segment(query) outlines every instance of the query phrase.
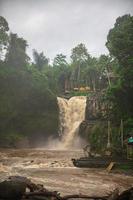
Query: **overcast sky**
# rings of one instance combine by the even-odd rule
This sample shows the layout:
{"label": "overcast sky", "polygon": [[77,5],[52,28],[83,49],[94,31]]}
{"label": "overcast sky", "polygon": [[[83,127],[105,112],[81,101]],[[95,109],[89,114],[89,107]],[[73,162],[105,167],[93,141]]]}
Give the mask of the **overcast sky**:
{"label": "overcast sky", "polygon": [[46,56],[53,59],[56,54],[62,53],[69,56],[71,52],[71,49],[81,42],[85,44],[88,49],[89,53],[94,56],[98,56],[101,54],[108,53],[108,52],[105,46],[106,38],[109,30],[114,24],[117,17],[128,13],[133,14],[133,0],[0,0],[0,15],[4,16],[7,20],[9,24],[11,31],[17,34],[27,40],[29,45],[28,51],[31,56],[32,49],[36,49],[39,51],[43,51]]}

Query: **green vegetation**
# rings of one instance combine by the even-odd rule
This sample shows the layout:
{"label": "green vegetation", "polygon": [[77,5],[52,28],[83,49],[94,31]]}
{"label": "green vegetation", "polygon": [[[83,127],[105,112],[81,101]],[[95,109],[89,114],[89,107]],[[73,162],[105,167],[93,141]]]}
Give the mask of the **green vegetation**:
{"label": "green vegetation", "polygon": [[[44,142],[50,137],[58,137],[58,108],[56,96],[60,95],[84,95],[91,96],[92,93],[102,93],[102,98],[108,105],[108,107],[105,120],[110,120],[113,125],[112,141],[115,147],[118,146],[119,140],[116,129],[118,128],[121,118],[124,121],[125,133],[131,132],[133,129],[133,50],[133,16],[127,15],[117,18],[114,26],[108,33],[106,45],[109,51],[109,55],[102,55],[98,58],[93,57],[89,54],[87,49],[84,44],[81,43],[72,49],[69,62],[67,61],[67,57],[61,53],[56,56],[52,64],[50,64],[49,59],[45,56],[43,52],[37,52],[37,50],[33,50],[33,57],[34,61],[32,62],[26,53],[26,49],[28,45],[26,40],[13,33],[9,33],[9,28],[8,23],[5,18],[0,17],[0,123],[0,145],[15,145],[17,141],[27,138],[32,145],[38,141]],[[96,147],[93,148],[101,148],[100,145],[104,143],[106,139],[104,133],[107,132],[107,127],[97,123],[92,130],[93,134],[89,138]]]}
{"label": "green vegetation", "polygon": [[[26,49],[27,43],[23,38],[19,38],[16,34],[11,33],[8,37],[8,41],[6,54],[4,59],[0,61],[0,122],[0,146],[15,146],[17,141],[19,141],[26,137],[28,138],[29,142],[33,145],[40,142],[44,143],[49,136],[57,137],[58,131],[58,107],[55,93],[50,88],[49,83],[45,74],[42,68],[49,63],[45,62],[41,65],[39,59],[33,64],[28,63],[29,59],[26,53]],[[4,24],[0,23],[1,27],[0,28],[2,31],[7,29],[2,27],[8,24],[6,23]],[[1,56],[3,52],[2,50],[4,42],[5,37],[1,43]],[[40,53],[41,59],[45,59]]]}
{"label": "green vegetation", "polygon": [[108,35],[107,37],[107,41],[106,45],[109,50],[111,55],[118,61],[118,68],[116,69],[117,77],[118,77],[116,82],[111,84],[111,86],[108,91],[107,95],[108,95],[109,100],[113,102],[113,113],[116,117],[126,119],[124,120],[129,120],[129,118],[133,119],[133,67],[133,17],[129,15],[127,15],[117,18],[117,19],[113,29],[110,30]]}

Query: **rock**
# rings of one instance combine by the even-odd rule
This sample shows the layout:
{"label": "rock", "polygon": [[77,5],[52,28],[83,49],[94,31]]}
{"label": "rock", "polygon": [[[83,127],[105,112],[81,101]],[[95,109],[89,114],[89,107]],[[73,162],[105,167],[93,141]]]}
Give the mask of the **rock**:
{"label": "rock", "polygon": [[26,190],[26,184],[22,182],[12,181],[4,181],[0,183],[0,197],[1,199],[12,200],[20,200],[24,194]]}
{"label": "rock", "polygon": [[26,177],[18,176],[10,176],[9,179],[10,181],[22,184],[25,184],[28,189],[32,192],[38,189],[38,186],[35,184],[31,182],[31,180]]}

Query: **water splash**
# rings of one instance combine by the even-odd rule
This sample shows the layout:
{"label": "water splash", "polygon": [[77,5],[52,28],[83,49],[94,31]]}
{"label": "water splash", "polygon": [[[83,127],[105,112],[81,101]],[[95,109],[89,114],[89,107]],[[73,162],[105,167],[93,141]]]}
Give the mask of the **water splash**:
{"label": "water splash", "polygon": [[59,107],[60,115],[59,113],[60,121],[60,128],[59,132],[62,139],[61,143],[63,148],[67,148],[66,149],[73,146],[75,138],[75,136],[78,132],[80,123],[85,119],[86,98],[85,96],[74,96],[68,100],[64,98],[59,97],[57,98]]}

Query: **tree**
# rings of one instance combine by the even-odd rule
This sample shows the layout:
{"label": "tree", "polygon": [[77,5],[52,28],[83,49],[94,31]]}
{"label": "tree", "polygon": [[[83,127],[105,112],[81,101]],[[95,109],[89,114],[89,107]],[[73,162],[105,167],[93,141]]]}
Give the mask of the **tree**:
{"label": "tree", "polygon": [[53,66],[66,66],[67,65],[66,56],[62,54],[57,54],[55,58],[54,57]]}
{"label": "tree", "polygon": [[133,103],[132,105],[133,99],[133,16],[129,15],[125,15],[117,18],[114,26],[109,32],[107,37],[107,41],[106,45],[109,50],[111,55],[117,59],[119,65],[117,71],[118,75],[118,79],[116,84],[111,86],[109,93],[110,97],[114,104],[114,109],[116,114],[116,111],[119,116],[124,118],[133,117]]}
{"label": "tree", "polygon": [[54,72],[56,77],[57,77],[57,81],[58,85],[60,91],[64,93],[65,91],[69,89],[70,85],[70,80],[69,82],[70,74],[70,68],[66,60],[66,56],[62,54],[57,54],[55,58],[54,57],[53,68]]}
{"label": "tree", "polygon": [[49,59],[45,57],[43,52],[39,53],[35,50],[33,50],[33,56],[36,67],[41,71],[43,68],[43,67],[48,65],[49,61]]}
{"label": "tree", "polygon": [[100,79],[102,80],[100,82],[101,86],[101,90],[102,88],[104,89],[108,87],[109,85],[109,88],[114,81],[115,81],[118,76],[117,75],[118,63],[117,59],[115,59],[112,57],[108,55],[101,55],[98,59],[98,67],[101,75]]}
{"label": "tree", "polygon": [[109,32],[107,37],[107,41],[106,45],[109,50],[110,54],[117,58],[120,64],[120,65],[124,67],[128,65],[128,66],[133,64],[133,16],[129,15],[125,15],[121,17],[118,17],[114,26]]}
{"label": "tree", "polygon": [[132,68],[133,64],[133,16],[127,15],[123,15],[125,16],[119,17],[117,18],[113,29],[110,30],[108,35],[107,37],[107,41],[106,45],[110,52],[110,54],[117,58],[119,63],[119,73],[123,78],[123,84],[128,87],[128,86],[130,87],[133,83],[133,78],[132,80],[133,74]]}
{"label": "tree", "polygon": [[20,38],[15,34],[11,33],[10,36],[9,44],[6,55],[6,60],[7,64],[11,66],[11,67],[20,68],[24,68],[26,65],[29,59],[29,58],[26,53],[26,48],[28,45],[27,46],[27,41],[22,38]]}
{"label": "tree", "polygon": [[89,55],[87,49],[84,44],[81,43],[79,44],[74,48],[72,50],[71,58],[73,62],[83,62],[87,60]]}
{"label": "tree", "polygon": [[8,35],[9,27],[7,22],[5,18],[1,16],[0,17],[0,59],[1,59],[3,51],[3,49],[7,47],[8,39]]}
{"label": "tree", "polygon": [[79,44],[74,48],[72,50],[71,56],[73,68],[72,77],[73,81],[76,82],[76,86],[78,87],[80,86],[81,76],[81,67],[84,66],[84,65],[87,61],[90,56],[88,53],[87,49],[84,44],[81,43]]}
{"label": "tree", "polygon": [[98,63],[96,58],[92,58],[90,57],[87,62],[86,69],[84,69],[84,74],[83,79],[86,80],[86,85],[90,87],[91,89],[91,90],[95,91],[100,88],[100,71],[98,67]]}

